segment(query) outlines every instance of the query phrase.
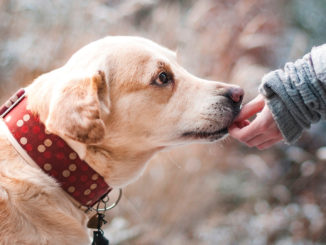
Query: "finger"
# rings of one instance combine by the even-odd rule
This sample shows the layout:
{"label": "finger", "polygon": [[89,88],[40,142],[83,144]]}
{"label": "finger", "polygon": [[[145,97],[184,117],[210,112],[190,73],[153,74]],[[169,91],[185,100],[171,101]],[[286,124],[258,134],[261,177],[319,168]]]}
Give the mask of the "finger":
{"label": "finger", "polygon": [[234,124],[230,127],[236,127],[240,128],[240,129],[245,127],[249,125],[250,123],[250,121],[248,120],[243,120],[245,121],[234,122]]}
{"label": "finger", "polygon": [[234,138],[239,139],[239,136],[241,128],[239,127],[238,127],[235,123],[231,125],[228,129],[229,134]]}
{"label": "finger", "polygon": [[254,125],[257,123],[250,123],[249,121],[250,124],[242,128],[236,126],[236,124],[233,124],[229,129],[229,134],[234,138],[244,143],[248,142],[249,141],[257,136],[261,134],[261,133],[257,131],[257,127]]}
{"label": "finger", "polygon": [[243,129],[239,127],[235,124],[233,124],[229,129],[229,134],[234,138],[242,142],[245,142],[245,134],[243,133]]}
{"label": "finger", "polygon": [[261,135],[258,135],[247,141],[246,144],[251,147],[257,146],[263,144],[264,142],[272,140],[272,139],[267,137],[267,136],[263,134],[259,134]]}
{"label": "finger", "polygon": [[281,138],[282,139],[278,138],[277,139],[273,139],[265,142],[257,146],[257,147],[259,150],[263,150],[269,148],[275,144],[281,141],[283,139]]}
{"label": "finger", "polygon": [[[271,141],[281,141],[283,138],[281,134],[276,132],[277,133],[275,133],[271,131],[267,134],[263,132],[262,134],[258,135],[255,137],[247,141],[246,142],[247,145],[251,147],[262,145],[263,143]],[[269,130],[268,128],[267,130]]]}
{"label": "finger", "polygon": [[264,107],[265,103],[264,99],[262,95],[258,95],[258,96],[248,103],[242,107],[240,112],[235,121],[242,121],[251,117],[262,110]]}

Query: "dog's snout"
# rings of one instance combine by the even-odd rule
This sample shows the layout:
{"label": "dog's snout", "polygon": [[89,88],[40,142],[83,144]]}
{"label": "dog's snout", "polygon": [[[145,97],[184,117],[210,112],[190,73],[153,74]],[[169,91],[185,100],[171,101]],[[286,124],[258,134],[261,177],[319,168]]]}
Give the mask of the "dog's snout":
{"label": "dog's snout", "polygon": [[244,90],[242,88],[238,87],[233,87],[229,89],[226,95],[227,97],[231,99],[234,103],[239,104],[241,103],[243,98],[244,92]]}

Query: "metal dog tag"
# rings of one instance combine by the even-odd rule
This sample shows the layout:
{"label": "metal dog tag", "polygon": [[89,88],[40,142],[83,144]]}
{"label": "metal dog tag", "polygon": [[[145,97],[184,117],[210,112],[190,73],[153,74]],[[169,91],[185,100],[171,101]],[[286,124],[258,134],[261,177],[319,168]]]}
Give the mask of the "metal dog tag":
{"label": "metal dog tag", "polygon": [[108,222],[104,219],[104,215],[103,214],[99,214],[97,213],[93,215],[89,220],[87,224],[87,227],[93,229],[97,229],[101,227],[102,227],[102,225],[107,223]]}

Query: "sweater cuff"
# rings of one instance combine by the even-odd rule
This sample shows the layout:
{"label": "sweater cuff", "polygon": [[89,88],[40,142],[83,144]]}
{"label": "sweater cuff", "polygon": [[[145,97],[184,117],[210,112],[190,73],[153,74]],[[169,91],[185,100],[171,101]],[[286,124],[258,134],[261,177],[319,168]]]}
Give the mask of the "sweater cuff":
{"label": "sweater cuff", "polygon": [[280,99],[276,98],[270,98],[267,102],[267,104],[279,129],[286,143],[291,144],[295,143],[301,136],[303,131],[303,129],[295,120],[290,114],[283,102]]}
{"label": "sweater cuff", "polygon": [[290,112],[280,96],[276,92],[275,90],[283,90],[279,87],[283,84],[278,74],[278,70],[273,72],[271,72],[263,77],[263,81],[259,89],[260,93],[264,95],[267,100],[267,104],[280,131],[286,143],[292,144],[296,142],[300,137],[302,135],[303,129],[297,122]]}

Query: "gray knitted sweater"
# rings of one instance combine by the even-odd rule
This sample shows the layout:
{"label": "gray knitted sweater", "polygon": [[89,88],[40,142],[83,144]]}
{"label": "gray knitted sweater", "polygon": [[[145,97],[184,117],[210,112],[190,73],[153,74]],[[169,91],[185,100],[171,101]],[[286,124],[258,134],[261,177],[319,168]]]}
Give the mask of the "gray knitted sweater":
{"label": "gray knitted sweater", "polygon": [[266,97],[268,105],[279,128],[284,138],[287,143],[293,143],[299,139],[304,129],[309,128],[312,123],[315,123],[322,119],[326,119],[326,44],[313,48],[311,52],[293,63],[287,63],[283,70],[277,70],[269,73],[263,77],[262,83],[259,89],[262,94]]}

